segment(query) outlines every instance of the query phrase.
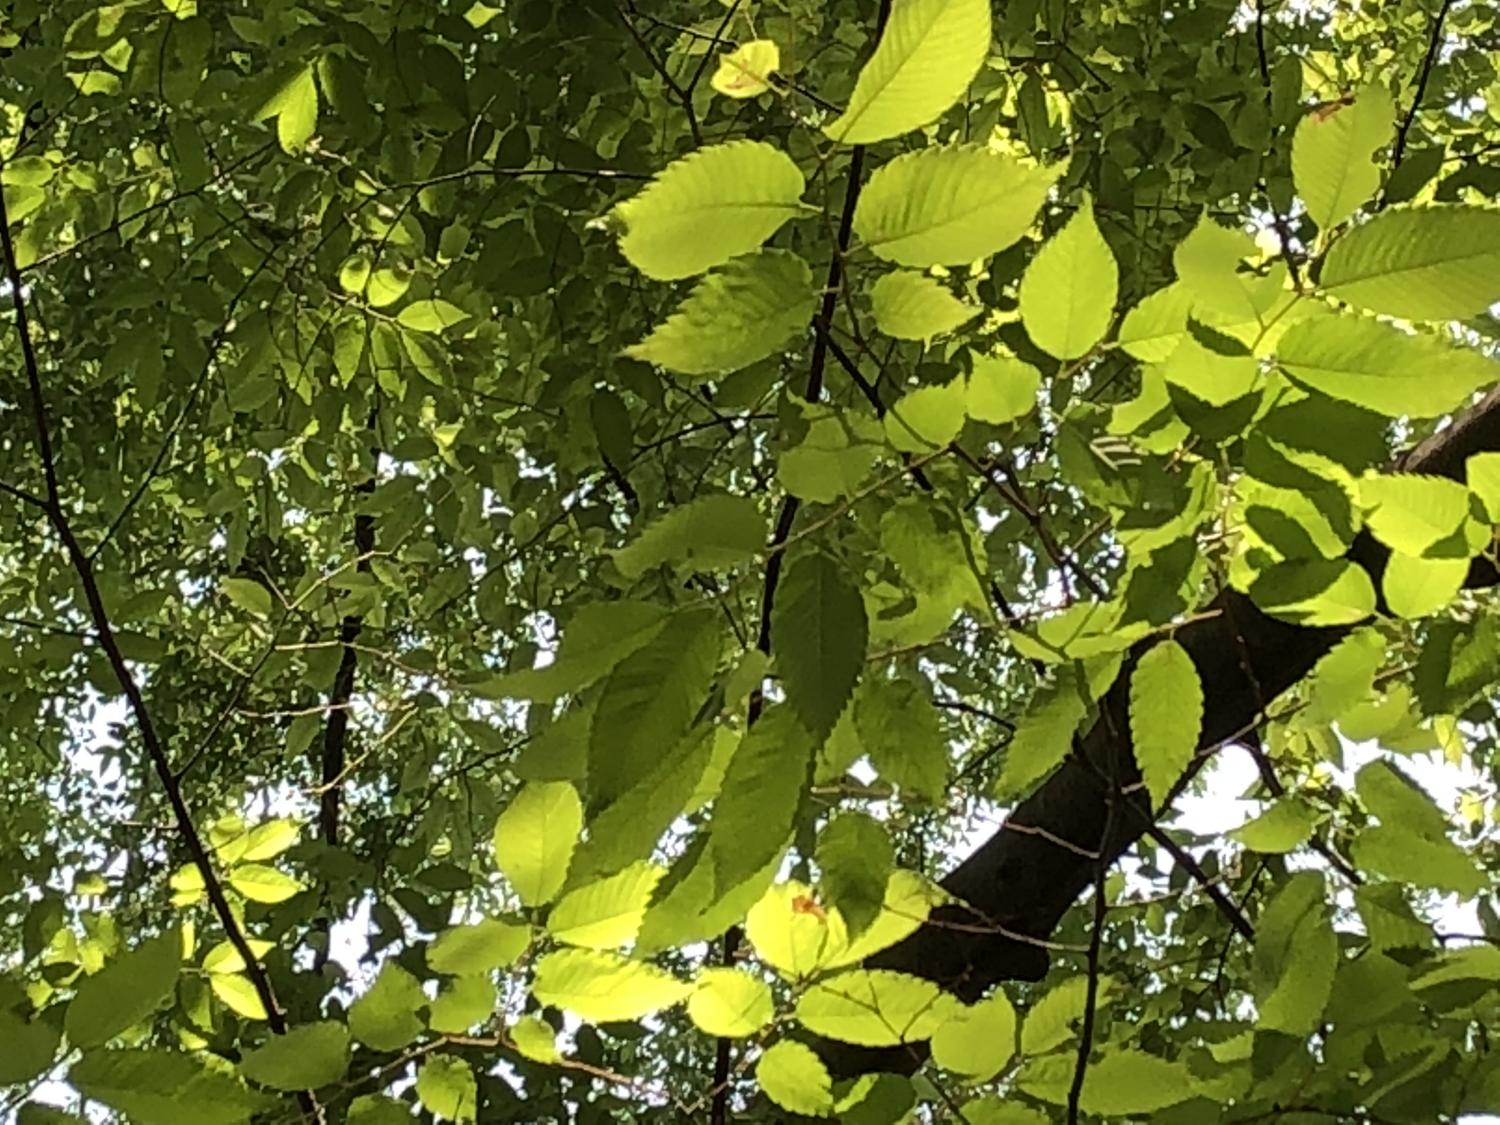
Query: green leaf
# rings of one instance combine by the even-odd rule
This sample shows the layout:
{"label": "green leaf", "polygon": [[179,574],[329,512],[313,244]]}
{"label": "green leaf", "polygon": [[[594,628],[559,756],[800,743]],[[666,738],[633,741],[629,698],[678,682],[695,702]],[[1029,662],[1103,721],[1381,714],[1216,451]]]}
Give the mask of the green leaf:
{"label": "green leaf", "polygon": [[418,1072],[414,1088],[422,1106],[439,1119],[458,1122],[475,1120],[478,1102],[477,1083],[472,1069],[466,1060],[451,1055],[435,1054],[424,1060]]}
{"label": "green leaf", "polygon": [[54,1062],[61,1039],[61,1033],[48,1021],[38,1018],[26,1020],[18,1013],[0,1007],[0,1040],[5,1046],[0,1052],[0,1086],[17,1086],[28,1083],[48,1070]]}
{"label": "green leaf", "polygon": [[1376,152],[1387,147],[1394,136],[1397,107],[1384,85],[1370,84],[1359,90],[1352,101],[1312,108],[1299,122],[1294,136],[1292,152],[1293,179],[1297,192],[1306,204],[1309,215],[1320,229],[1326,230],[1348,219],[1361,205],[1371,199],[1380,185],[1380,172],[1375,160]]}
{"label": "green leaf", "polygon": [[1295,850],[1309,839],[1318,820],[1316,811],[1301,798],[1290,796],[1279,799],[1257,817],[1231,832],[1231,836],[1253,851],[1265,854],[1282,854]]}
{"label": "green leaf", "polygon": [[309,63],[290,77],[258,110],[253,119],[258,121],[276,117],[278,141],[283,150],[294,156],[303,150],[316,131],[319,109],[318,94],[312,67]]}
{"label": "green leaf", "polygon": [[853,222],[854,233],[880,259],[915,268],[972,264],[1011,246],[1030,229],[1049,191],[1065,170],[1065,163],[1033,168],[979,146],[926,147],[901,156],[873,172],[860,197]]}
{"label": "green leaf", "polygon": [[1032,365],[1010,356],[975,356],[967,382],[965,410],[969,418],[992,424],[1004,424],[1026,416],[1036,409],[1041,382],[1040,372]]}
{"label": "green leaf", "polygon": [[270,618],[274,605],[271,593],[262,583],[250,578],[229,577],[223,580],[220,585],[223,594],[230,603],[262,619]]}
{"label": "green leaf", "polygon": [[583,949],[567,949],[548,954],[537,963],[533,993],[540,1002],[561,1008],[592,1024],[634,1020],[678,1003],[692,991],[692,987],[655,966],[612,953]]}
{"label": "green leaf", "polygon": [[575,789],[566,782],[533,782],[524,786],[497,820],[493,835],[497,866],[513,886],[524,905],[535,906],[550,902],[563,885],[582,827],[582,804]]}
{"label": "green leaf", "polygon": [[619,662],[651,641],[662,629],[670,615],[661,605],[626,599],[608,602],[590,602],[577,610],[567,624],[555,659],[546,666],[515,671],[486,686],[483,693],[492,697],[507,697],[547,701],[578,692],[607,675]]}
{"label": "green leaf", "polygon": [[753,97],[773,89],[771,76],[779,70],[781,65],[780,49],[773,40],[759,39],[739,45],[734,51],[721,56],[718,69],[709,82],[713,89],[730,97],[740,99]]}
{"label": "green leaf", "polygon": [[135,1125],[241,1125],[267,1106],[266,1098],[250,1090],[229,1071],[210,1069],[195,1057],[181,1052],[134,1049],[126,1050],[95,1050],[87,1053],[70,1068],[67,1082],[84,1097],[116,1109]]}
{"label": "green leaf", "polygon": [[245,1019],[258,1021],[267,1019],[268,1015],[265,1004],[253,982],[247,976],[237,973],[216,973],[209,978],[210,989],[226,1007]]}
{"label": "green leaf", "polygon": [[719,659],[722,640],[720,620],[712,607],[702,607],[677,612],[651,641],[625,658],[605,680],[595,711],[589,745],[588,777],[591,808],[614,802],[649,775],[659,765],[665,752],[683,738],[707,697]]}
{"label": "green leaf", "polygon": [[1153,292],[1139,302],[1125,315],[1117,335],[1118,345],[1130,355],[1146,363],[1161,363],[1171,356],[1185,335],[1188,317],[1193,310],[1194,299],[1192,290],[1185,284],[1179,282]]}
{"label": "green leaf", "polygon": [[830,503],[857,493],[885,448],[884,431],[880,423],[866,416],[828,413],[819,416],[804,408],[812,420],[800,443],[782,453],[778,463],[778,477],[789,492],[801,499],[819,503]]}
{"label": "green leaf", "polygon": [[887,438],[897,450],[914,453],[930,453],[947,445],[957,437],[965,422],[966,394],[965,379],[960,376],[945,384],[925,386],[912,391],[896,401],[886,413],[884,423]]}
{"label": "green leaf", "polygon": [[1239,321],[1256,321],[1260,312],[1246,275],[1240,273],[1239,268],[1245,259],[1255,256],[1257,252],[1253,238],[1242,229],[1231,229],[1221,226],[1205,213],[1185,239],[1173,251],[1173,263],[1180,284],[1192,294],[1194,311],[1211,310],[1219,316]]}
{"label": "green leaf", "polygon": [[452,978],[446,982],[430,1005],[428,1024],[433,1031],[448,1034],[462,1034],[488,1019],[496,1011],[497,995],[494,983],[486,973]]}
{"label": "green leaf", "polygon": [[1468,574],[1470,563],[1467,558],[1419,558],[1396,552],[1391,555],[1382,574],[1382,594],[1391,612],[1400,617],[1414,619],[1430,616],[1443,610],[1451,603],[1461,589]]}
{"label": "green leaf", "polygon": [[243,862],[253,862],[273,859],[295,845],[301,834],[301,826],[296,820],[289,818],[277,818],[258,825],[247,834],[243,851],[238,858]]}
{"label": "green leaf", "polygon": [[772,355],[799,333],[805,334],[817,301],[810,268],[800,256],[785,250],[763,250],[728,262],[699,281],[675,312],[640,342],[624,349],[624,354],[685,375],[712,375],[737,371]]}
{"label": "green leaf", "polygon": [[793,880],[769,888],[746,914],[745,933],[759,959],[788,978],[801,980],[828,965],[833,957],[847,947],[847,933],[841,915],[821,905],[808,884]]}
{"label": "green leaf", "polygon": [[273,1036],[260,1046],[246,1053],[240,1063],[241,1073],[254,1082],[283,1091],[314,1090],[337,1081],[344,1076],[349,1063],[349,1032],[342,1023],[320,1022],[293,1027],[283,1034]]}
{"label": "green leaf", "polygon": [[770,1022],[774,1014],[772,993],[766,984],[743,970],[731,968],[709,968],[700,973],[688,1002],[688,1013],[694,1024],[708,1035],[726,1038],[741,1038],[755,1034]]}
{"label": "green leaf", "polygon": [[616,206],[614,214],[626,228],[619,245],[626,258],[645,275],[661,281],[689,277],[757,249],[787,221],[803,213],[801,197],[806,182],[794,161],[782,150],[761,141],[743,140],[703,147],[667,166],[642,193]]}
{"label": "green leaf", "polygon": [[1372,312],[1413,320],[1451,320],[1477,315],[1500,299],[1500,210],[1459,204],[1390,209],[1343,235],[1329,251],[1319,278],[1320,288],[1329,295]]}
{"label": "green leaf", "polygon": [[565,894],[548,915],[547,930],[558,940],[567,944],[598,949],[619,947],[634,939],[639,929],[654,890],[666,869],[650,862],[637,862],[614,875],[583,885]]}
{"label": "green leaf", "polygon": [[1256,605],[1270,615],[1304,626],[1334,626],[1354,624],[1370,616],[1375,610],[1375,592],[1367,571],[1345,559],[1319,560],[1292,560],[1276,564],[1261,573],[1251,585],[1249,593]]}
{"label": "green leaf", "polygon": [[378,1051],[396,1051],[410,1043],[424,1030],[425,1024],[417,1013],[429,1002],[418,980],[392,960],[386,960],[371,987],[350,1005],[347,1017],[348,1028],[355,1039]]}
{"label": "green leaf", "polygon": [[524,1016],[518,1020],[510,1030],[510,1036],[517,1049],[524,1057],[546,1065],[555,1065],[563,1060],[563,1055],[556,1044],[556,1032],[541,1016]]}
{"label": "green leaf", "polygon": [[402,309],[397,318],[398,324],[409,330],[424,333],[439,332],[468,320],[470,315],[462,309],[446,301],[438,299],[425,299],[413,302]]}
{"label": "green leaf", "polygon": [[1143,1115],[1178,1104],[1194,1096],[1196,1084],[1192,1074],[1183,1063],[1164,1059],[1130,1048],[1112,1047],[1089,1065],[1080,1099],[1080,1108],[1107,1121]]}
{"label": "green leaf", "polygon": [[998,988],[990,997],[964,1007],[932,1034],[932,1058],[941,1068],[985,1082],[999,1072],[1015,1055],[1018,1022],[1015,1010],[1005,993]]}
{"label": "green leaf", "polygon": [[[1079,1032],[1079,1022],[1085,1011],[1088,980],[1086,976],[1074,976],[1056,985],[1031,1006],[1022,1024],[1020,1043],[1022,1053],[1028,1056],[1041,1055],[1075,1038]],[[1101,1010],[1113,997],[1115,983],[1112,978],[1100,976],[1096,992],[1096,1010]]]}
{"label": "green leaf", "polygon": [[172,995],[181,966],[183,938],[177,927],[172,926],[158,936],[150,938],[108,963],[102,970],[79,981],[76,994],[68,1006],[63,1026],[69,1041],[74,1047],[86,1048],[103,1044],[148,1017]]}
{"label": "green leaf", "polygon": [[900,339],[927,341],[950,332],[973,319],[981,310],[958,299],[942,284],[934,278],[914,271],[903,270],[882,275],[872,286],[870,296],[876,327],[887,335]]}
{"label": "green leaf", "polygon": [[767,708],[740,743],[728,765],[722,790],[716,801],[709,826],[708,847],[715,888],[720,896],[742,883],[778,855],[790,838],[812,765],[816,743],[788,705],[782,704]]}
{"label": "green leaf", "polygon": [[995,1096],[987,1096],[969,1101],[961,1107],[962,1120],[969,1125],[1050,1125],[1051,1119],[1041,1110],[1014,1100],[1004,1100]]}
{"label": "green leaf", "polygon": [[795,1114],[806,1116],[830,1116],[834,1109],[832,1080],[826,1067],[816,1053],[805,1044],[791,1040],[781,1040],[766,1050],[756,1063],[756,1080],[768,1098],[783,1109]]}
{"label": "green leaf", "polygon": [[1397,552],[1418,557],[1426,555],[1464,560],[1487,545],[1488,535],[1471,546],[1467,536],[1461,534],[1470,516],[1470,493],[1462,484],[1441,478],[1402,473],[1367,474],[1359,483],[1359,500],[1365,511],[1365,525],[1375,537]]}
{"label": "green leaf", "polygon": [[1098,229],[1091,201],[1086,199],[1070,221],[1042,247],[1026,268],[1019,290],[1020,313],[1028,334],[1039,347],[1060,359],[1071,360],[1085,355],[1102,339],[1111,322],[1118,293],[1119,271],[1113,252]]}
{"label": "green leaf", "polygon": [[698,569],[717,569],[730,567],[758,553],[767,541],[765,521],[753,501],[745,497],[726,494],[713,494],[699,497],[674,508],[648,525],[630,544],[614,553],[615,565],[626,578],[638,578],[649,570],[666,562],[689,561]]}
{"label": "green leaf", "polygon": [[882,779],[900,788],[905,794],[939,804],[947,791],[949,763],[948,744],[929,689],[908,679],[880,679],[867,681],[856,702],[855,719],[860,741]]}
{"label": "green leaf", "polygon": [[1381,821],[1380,826],[1364,828],[1351,845],[1351,856],[1362,869],[1411,884],[1471,897],[1486,885],[1486,880],[1472,858],[1448,838],[1448,823],[1427,794],[1408,777],[1385,761],[1371,761],[1356,774],[1356,792],[1369,811]]}
{"label": "green leaf", "polygon": [[1129,710],[1133,750],[1155,808],[1164,809],[1169,794],[1195,756],[1201,730],[1205,699],[1198,672],[1187,652],[1174,640],[1163,640],[1144,653],[1133,671],[1130,679]]}
{"label": "green leaf", "polygon": [[258,902],[273,904],[285,901],[304,889],[302,884],[292,877],[272,867],[261,864],[242,864],[231,869],[228,875],[228,883],[247,899]]}
{"label": "green leaf", "polygon": [[956,1002],[931,981],[898,972],[860,969],[848,971],[816,984],[803,993],[796,1006],[796,1019],[808,1030],[835,1040],[866,1046],[890,1046],[927,1040],[953,1013]]}
{"label": "green leaf", "polygon": [[1054,685],[1039,689],[1028,706],[1005,750],[1002,769],[996,785],[997,794],[1016,795],[1023,793],[1063,761],[1071,749],[1071,741],[1088,710],[1087,700],[1075,674],[1065,670]]}
{"label": "green leaf", "polygon": [[347,1121],[348,1125],[408,1125],[411,1119],[411,1110],[405,1103],[384,1095],[367,1095],[358,1096],[350,1103]]}
{"label": "green leaf", "polygon": [[888,832],[878,821],[861,812],[845,811],[834,816],[824,827],[818,837],[815,857],[820,873],[820,886],[828,903],[840,912],[852,937],[868,929],[881,912],[894,858],[894,852]]}
{"label": "green leaf", "polygon": [[1304,1036],[1316,1027],[1330,998],[1338,956],[1337,940],[1330,923],[1322,874],[1314,872],[1301,872],[1291,875],[1257,920],[1253,965],[1259,1014],[1257,1028]]}
{"label": "green leaf", "polygon": [[426,960],[432,971],[449,975],[466,975],[508,967],[522,954],[531,941],[530,927],[496,918],[487,918],[476,922],[452,927],[436,938],[428,948]]}
{"label": "green leaf", "polygon": [[856,146],[889,139],[933,122],[962,96],[988,55],[991,39],[989,0],[897,0],[875,51],[860,72],[846,112],[823,127],[826,134],[834,140]]}
{"label": "green leaf", "polygon": [[850,582],[839,565],[821,552],[810,552],[795,559],[781,577],[771,617],[772,654],[789,704],[818,743],[826,738],[850,700],[865,660],[868,632],[865,605],[857,587]]}

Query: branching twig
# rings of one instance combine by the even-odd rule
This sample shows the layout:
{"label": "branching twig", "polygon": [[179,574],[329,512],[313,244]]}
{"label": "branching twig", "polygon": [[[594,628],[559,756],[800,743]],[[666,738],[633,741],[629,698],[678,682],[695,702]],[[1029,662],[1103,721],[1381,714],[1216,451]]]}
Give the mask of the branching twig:
{"label": "branching twig", "polygon": [[[1423,101],[1430,76],[1438,54],[1445,20],[1454,0],[1443,0],[1433,22],[1426,51],[1420,68],[1412,102],[1398,129],[1392,150],[1391,171],[1393,176],[1402,162],[1409,135]],[[1384,207],[1387,192],[1383,190],[1379,207]]]}

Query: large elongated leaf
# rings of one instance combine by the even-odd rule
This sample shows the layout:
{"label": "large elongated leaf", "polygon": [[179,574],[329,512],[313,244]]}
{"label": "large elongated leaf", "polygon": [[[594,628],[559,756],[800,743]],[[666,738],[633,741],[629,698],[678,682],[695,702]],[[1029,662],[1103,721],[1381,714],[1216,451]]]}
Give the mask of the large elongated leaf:
{"label": "large elongated leaf", "polygon": [[1294,380],[1316,391],[1389,416],[1433,417],[1451,411],[1474,392],[1500,379],[1500,365],[1474,350],[1451,347],[1430,335],[1406,333],[1390,324],[1358,317],[1324,317],[1298,322],[1282,337],[1276,353],[1279,364]]}
{"label": "large elongated leaf", "polygon": [[642,862],[631,865],[619,873],[579,887],[565,894],[550,911],[547,924],[548,931],[560,941],[572,945],[600,949],[622,946],[634,938],[644,917],[652,892],[664,873],[664,869],[658,865]]}
{"label": "large elongated leaf", "polygon": [[1027,332],[1038,346],[1060,359],[1075,359],[1084,355],[1102,339],[1111,322],[1118,293],[1118,266],[1112,251],[1099,231],[1091,205],[1084,205],[1063,228],[1045,244],[1028,266],[1019,289],[1020,311]]}
{"label": "large elongated leaf", "polygon": [[1359,206],[1371,198],[1380,184],[1380,175],[1374,154],[1389,144],[1395,132],[1396,105],[1384,85],[1369,85],[1360,90],[1352,102],[1311,109],[1300,121],[1293,139],[1292,160],[1294,184],[1315,224],[1325,230],[1349,218]]}
{"label": "large elongated leaf", "polygon": [[780,580],[771,621],[772,649],[789,704],[820,743],[830,732],[851,697],[865,659],[868,630],[864,602],[857,588],[832,559],[821,553],[811,553],[794,560]]}
{"label": "large elongated leaf", "polygon": [[1373,312],[1415,320],[1458,319],[1479,314],[1500,298],[1500,209],[1451,205],[1391,209],[1348,232],[1330,249],[1319,282],[1328,294]]}
{"label": "large elongated leaf", "polygon": [[1013,244],[1030,228],[1050,189],[1066,169],[1063,163],[1033,168],[979,146],[926,147],[899,157],[874,172],[860,197],[853,224],[856,235],[877,257],[911,267],[966,264],[987,257]]}
{"label": "large elongated leaf", "polygon": [[207,1067],[195,1057],[182,1052],[130,1049],[89,1051],[68,1072],[68,1082],[83,1096],[116,1109],[135,1125],[239,1125],[267,1105],[267,1098],[248,1089],[232,1072]]}
{"label": "large elongated leaf", "polygon": [[686,375],[709,375],[736,371],[772,354],[797,332],[806,330],[816,299],[810,267],[797,255],[783,250],[764,250],[731,261],[702,279],[673,314],[640,342],[625,349],[625,354]]}
{"label": "large elongated leaf", "polygon": [[763,547],[766,537],[766,523],[751,499],[726,494],[704,495],[679,506],[652,522],[631,542],[615,553],[615,564],[622,574],[634,578],[663,563],[690,559],[697,567],[709,569],[733,565],[752,555]]}
{"label": "large elongated leaf", "polygon": [[539,905],[550,901],[562,886],[582,827],[582,806],[575,788],[564,782],[532,782],[522,788],[497,820],[494,831],[494,846],[497,864],[526,905]]}
{"label": "large elongated leaf", "polygon": [[1291,876],[1258,919],[1254,959],[1260,1028],[1303,1036],[1315,1027],[1331,994],[1338,953],[1337,940],[1330,925],[1323,879],[1317,872],[1301,872]]}
{"label": "large elongated leaf", "polygon": [[104,1043],[147,1017],[169,997],[176,984],[182,958],[182,936],[174,926],[125,953],[79,983],[77,994],[69,1004],[64,1023],[68,1039],[74,1046],[86,1048]]}
{"label": "large elongated leaf", "polygon": [[782,150],[764,142],[744,140],[709,146],[671,163],[642,193],[618,205],[614,213],[626,228],[619,245],[628,260],[647,277],[668,280],[692,276],[758,248],[787,221],[802,212],[801,196],[806,182],[793,160]]}
{"label": "large elongated leaf", "polygon": [[602,1023],[636,1019],[680,1002],[692,991],[692,986],[677,979],[658,967],[612,953],[583,949],[568,949],[549,954],[538,963],[533,991],[539,1001],[567,1010],[589,1022]]}
{"label": "large elongated leaf", "polygon": [[707,607],[684,611],[674,616],[654,640],[625,659],[607,678],[596,708],[590,740],[588,762],[590,806],[595,808],[611,803],[651,773],[664,754],[682,738],[706,698],[719,656],[721,640],[719,618]]}
{"label": "large elongated leaf", "polygon": [[1204,706],[1203,691],[1196,668],[1185,650],[1176,641],[1166,640],[1152,647],[1139,661],[1130,678],[1130,720],[1133,749],[1154,807],[1163,808],[1170,792],[1196,753]]}
{"label": "large elongated leaf", "polygon": [[768,707],[742,741],[730,761],[721,793],[716,801],[709,829],[709,854],[716,892],[721,896],[744,882],[780,853],[790,837],[804,788],[808,781],[816,743],[788,705]]}
{"label": "large elongated leaf", "polygon": [[991,36],[990,5],[988,0],[894,0],[888,22],[875,51],[861,71],[846,111],[824,128],[832,139],[850,144],[865,144],[890,138],[932,122],[957,101],[977,73],[989,51]]}

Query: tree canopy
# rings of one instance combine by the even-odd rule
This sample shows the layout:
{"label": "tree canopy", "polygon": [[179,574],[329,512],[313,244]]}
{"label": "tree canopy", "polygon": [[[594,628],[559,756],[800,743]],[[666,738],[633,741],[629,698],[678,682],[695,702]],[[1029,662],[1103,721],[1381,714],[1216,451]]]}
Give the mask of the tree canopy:
{"label": "tree canopy", "polygon": [[[1500,13],[1478,0],[493,0],[12,0],[0,9],[0,815],[0,1116],[23,1125],[610,1121],[1077,1122],[1451,1122],[1500,1109],[1500,802],[1500,612],[1489,589],[1500,579]],[[1252,763],[1251,819],[1207,832],[1179,821],[1180,801],[1214,787],[1220,758]]]}

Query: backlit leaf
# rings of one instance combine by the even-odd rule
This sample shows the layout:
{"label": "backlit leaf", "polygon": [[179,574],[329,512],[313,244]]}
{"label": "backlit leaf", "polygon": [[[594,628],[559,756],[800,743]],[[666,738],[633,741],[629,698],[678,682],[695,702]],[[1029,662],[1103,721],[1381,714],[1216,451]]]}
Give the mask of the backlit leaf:
{"label": "backlit leaf", "polygon": [[1397,107],[1384,85],[1372,84],[1359,89],[1352,101],[1311,109],[1300,121],[1295,132],[1292,151],[1293,178],[1299,195],[1303,198],[1312,219],[1323,230],[1349,219],[1358,207],[1373,197],[1380,184],[1380,173],[1375,160],[1377,152],[1390,144],[1395,132]]}
{"label": "backlit leaf", "polygon": [[548,954],[537,963],[533,992],[540,1002],[561,1008],[588,1022],[605,1023],[637,1019],[680,1002],[692,991],[692,986],[675,978],[660,968],[613,953],[583,949],[569,949]]}
{"label": "backlit leaf", "polygon": [[1192,760],[1197,748],[1204,708],[1204,694],[1197,670],[1187,652],[1174,639],[1157,643],[1141,657],[1130,677],[1130,720],[1133,749],[1154,807],[1165,808],[1167,797]]}
{"label": "backlit leaf", "polygon": [[882,332],[899,339],[927,341],[950,332],[973,319],[981,310],[961,301],[936,279],[917,272],[904,270],[882,275],[873,285],[870,296],[876,325]]}
{"label": "backlit leaf", "polygon": [[740,99],[754,97],[772,88],[770,78],[781,66],[780,49],[773,40],[757,39],[742,44],[733,51],[721,57],[718,68],[710,81],[713,89],[730,97]]}
{"label": "backlit leaf", "polygon": [[649,524],[626,546],[615,553],[615,565],[627,577],[634,578],[663,563],[688,560],[701,569],[718,569],[739,563],[759,551],[767,540],[765,520],[751,499],[726,494],[713,494],[699,497],[676,507]]}
{"label": "backlit leaf", "polygon": [[762,1090],[775,1104],[792,1113],[809,1116],[825,1116],[831,1114],[834,1108],[831,1077],[822,1061],[810,1047],[793,1040],[781,1040],[766,1050],[757,1061],[756,1078]]}
{"label": "backlit leaf", "polygon": [[743,970],[731,968],[710,968],[701,973],[688,1000],[688,1013],[694,1024],[706,1034],[725,1038],[741,1038],[754,1034],[769,1023],[773,1015],[773,998],[766,984]]}
{"label": "backlit leaf", "polygon": [[925,1040],[952,1015],[956,1002],[931,981],[901,973],[882,970],[852,970],[822,981],[803,993],[797,1004],[796,1017],[810,1031],[839,1041],[869,1046],[888,1046]]}
{"label": "backlit leaf", "polygon": [[966,413],[971,419],[992,424],[1003,424],[1026,416],[1037,407],[1037,397],[1041,384],[1040,372],[1033,366],[1012,356],[977,356],[973,361],[966,387]]}
{"label": "backlit leaf", "polygon": [[582,826],[582,806],[575,788],[564,782],[533,782],[524,786],[497,820],[494,830],[494,847],[497,864],[527,906],[548,903],[562,887]]}
{"label": "backlit leaf", "polygon": [[567,944],[605,950],[623,945],[634,939],[643,919],[653,891],[666,870],[655,864],[639,862],[614,875],[580,886],[564,895],[555,905],[548,916],[547,929],[557,939]]}
{"label": "backlit leaf", "polygon": [[1029,336],[1040,348],[1063,360],[1077,359],[1091,350],[1103,337],[1112,320],[1118,292],[1118,267],[1113,253],[1099,231],[1090,202],[1085,202],[1058,234],[1049,239],[1028,265],[1019,289],[1020,312]]}
{"label": "backlit leaf", "polygon": [[929,453],[952,442],[962,429],[966,416],[966,390],[964,378],[960,376],[945,384],[921,387],[906,394],[896,401],[886,413],[884,422],[887,438],[897,450],[915,453]]}
{"label": "backlit leaf", "polygon": [[168,999],[176,985],[182,957],[182,937],[177,927],[173,926],[113,959],[98,972],[79,981],[76,995],[68,1005],[64,1025],[69,1042],[76,1047],[86,1048],[102,1044],[146,1018]]}
{"label": "backlit leaf", "polygon": [[466,1060],[451,1055],[435,1054],[425,1059],[418,1070],[414,1088],[421,1105],[438,1119],[458,1122],[475,1121],[478,1102],[477,1084],[472,1068]]}
{"label": "backlit leaf", "polygon": [[932,1040],[933,1059],[942,1068],[982,1081],[991,1078],[1010,1061],[1016,1050],[1018,1020],[1013,1006],[1004,992],[997,989],[990,997],[963,1007],[934,1033]]}
{"label": "backlit leaf", "polygon": [[417,1012],[429,1002],[419,982],[393,961],[387,960],[371,986],[350,1005],[347,1016],[348,1030],[359,1041],[377,1050],[392,1051],[401,1049],[421,1034],[426,1025]]}
{"label": "backlit leaf", "polygon": [[262,1045],[247,1053],[240,1062],[240,1070],[246,1077],[259,1084],[286,1091],[313,1090],[337,1081],[346,1073],[349,1056],[349,1033],[342,1023],[320,1022],[293,1027],[286,1034],[270,1036]]}

